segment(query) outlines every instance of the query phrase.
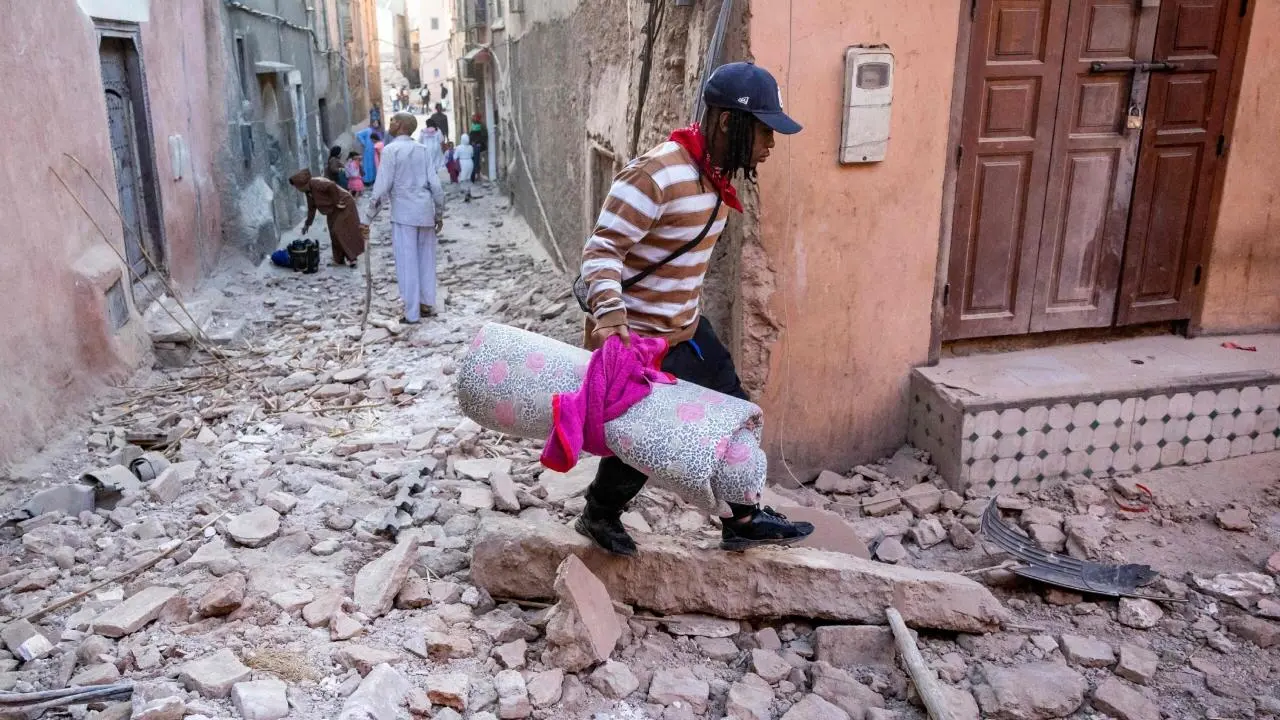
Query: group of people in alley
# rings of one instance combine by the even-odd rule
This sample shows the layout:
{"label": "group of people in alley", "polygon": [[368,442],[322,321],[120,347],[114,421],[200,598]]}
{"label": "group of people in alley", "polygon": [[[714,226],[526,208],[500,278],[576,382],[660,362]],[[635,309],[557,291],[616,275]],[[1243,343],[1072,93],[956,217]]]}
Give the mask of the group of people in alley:
{"label": "group of people in alley", "polygon": [[470,202],[476,177],[476,151],[471,139],[482,125],[476,116],[471,132],[462,134],[456,148],[448,141],[448,119],[439,103],[434,114],[427,120],[418,140],[413,137],[418,128],[418,118],[409,112],[397,112],[390,118],[385,139],[377,127],[366,128],[356,135],[364,151],[350,150],[344,163],[341,146],[332,146],[323,177],[314,177],[309,169],[300,169],[288,181],[306,197],[307,215],[301,234],[307,235],[318,212],[326,218],[332,247],[333,267],[356,267],[358,257],[364,252],[369,223],[362,222],[356,200],[369,190],[368,220],[377,216],[384,205],[390,205],[393,251],[398,282],[404,306],[403,323],[414,324],[436,311],[436,249],[445,214],[445,195],[440,175],[443,169],[454,183],[461,181],[464,199]]}
{"label": "group of people in alley", "polygon": [[[757,167],[768,159],[777,134],[796,134],[802,127],[785,113],[776,79],[749,61],[721,65],[708,79],[704,92],[706,122],[674,130],[667,140],[631,161],[615,178],[590,237],[586,240],[574,293],[585,312],[585,345],[594,351],[610,343],[630,348],[632,336],[665,339],[668,350],[661,358],[661,369],[677,378],[739,399],[747,399],[731,356],[700,309],[701,291],[715,245],[725,228],[731,210],[743,212],[734,181],[755,181]],[[404,306],[404,322],[412,324],[435,309],[436,242],[446,215],[440,172],[449,161],[436,115],[429,119],[423,136],[415,142],[416,117],[401,111],[389,123],[390,141],[375,148],[377,169],[372,189],[372,214],[389,202],[396,271]],[[638,548],[620,520],[624,509],[646,484],[646,474],[615,457],[605,457],[588,489],[585,508],[574,527],[608,553],[633,556]],[[760,503],[762,488],[716,488],[727,509],[721,514],[722,548],[738,551],[759,544],[790,544],[813,533],[813,524],[792,521]],[[290,181],[308,197],[308,228],[317,210],[328,217],[336,266],[354,262],[364,248],[353,196],[332,179],[316,178],[303,169]],[[462,178],[470,178],[474,149],[464,134],[456,151]]]}

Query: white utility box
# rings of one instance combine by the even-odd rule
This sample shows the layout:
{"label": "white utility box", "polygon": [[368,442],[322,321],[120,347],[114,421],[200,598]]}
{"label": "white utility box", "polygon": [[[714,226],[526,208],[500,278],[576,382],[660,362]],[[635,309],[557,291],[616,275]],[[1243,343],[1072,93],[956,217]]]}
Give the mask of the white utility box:
{"label": "white utility box", "polygon": [[839,160],[840,164],[856,164],[882,161],[886,156],[890,130],[894,75],[894,57],[886,45],[858,45],[847,48],[845,58],[845,80],[844,109]]}

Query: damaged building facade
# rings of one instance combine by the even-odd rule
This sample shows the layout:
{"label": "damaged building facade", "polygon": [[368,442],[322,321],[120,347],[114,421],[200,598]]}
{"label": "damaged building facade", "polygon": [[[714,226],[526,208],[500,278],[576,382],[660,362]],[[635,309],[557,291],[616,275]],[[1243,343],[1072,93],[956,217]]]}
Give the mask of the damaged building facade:
{"label": "damaged building facade", "polygon": [[1274,228],[1276,168],[1266,154],[1280,92],[1264,81],[1276,72],[1280,11],[1272,4],[1227,0],[1105,4],[1083,0],[934,0],[908,4],[842,0],[785,4],[762,2],[589,3],[562,1],[517,3],[482,23],[468,52],[495,81],[497,171],[531,226],[570,276],[614,170],[687,120],[717,15],[731,7],[721,61],[751,58],[778,76],[788,111],[806,131],[778,141],[742,216],[733,218],[712,270],[705,310],[732,345],[745,384],[767,412],[766,443],[776,472],[806,475],[878,457],[907,439],[930,451],[952,484],[1024,489],[1047,477],[1148,469],[1267,451],[1277,445],[1275,336],[1248,337],[1229,350],[1216,335],[1280,330],[1280,265]]}
{"label": "damaged building facade", "polygon": [[354,145],[353,131],[368,125],[371,102],[377,102],[381,85],[377,48],[376,14],[373,0],[344,0],[272,2],[247,0],[222,4],[223,44],[228,60],[229,81],[225,85],[229,136],[225,161],[227,216],[235,219],[246,250],[255,255],[264,255],[276,247],[281,230],[297,222],[303,209],[286,179],[300,168],[322,169],[329,147],[337,144],[348,150]]}
{"label": "damaged building facade", "polygon": [[[14,251],[0,278],[11,294],[12,315],[1,351],[3,372],[0,462],[39,446],[65,414],[104,382],[119,382],[148,357],[151,343],[142,316],[157,297],[190,291],[212,271],[223,250],[247,252],[257,259],[277,245],[281,231],[302,216],[302,198],[284,180],[300,166],[319,171],[328,143],[341,142],[368,121],[369,90],[357,97],[351,87],[378,87],[373,0],[328,0],[320,3],[204,0],[62,0],[34,5],[9,17],[0,29],[0,67],[12,97],[29,96],[18,85],[32,78],[58,78],[31,103],[9,103],[2,112],[8,127],[23,129],[0,165],[9,187],[25,189],[36,202],[16,202],[8,216]],[[31,107],[38,107],[42,119],[32,123]]]}

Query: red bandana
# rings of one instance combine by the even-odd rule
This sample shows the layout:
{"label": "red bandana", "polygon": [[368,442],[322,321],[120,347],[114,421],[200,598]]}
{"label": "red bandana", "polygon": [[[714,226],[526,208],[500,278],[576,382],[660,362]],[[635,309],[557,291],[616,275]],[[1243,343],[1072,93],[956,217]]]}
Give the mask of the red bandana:
{"label": "red bandana", "polygon": [[711,166],[706,150],[706,139],[698,123],[694,123],[690,126],[673,131],[670,136],[670,140],[682,146],[697,162],[703,174],[718,191],[724,204],[741,213],[743,208],[739,200],[735,189],[728,178],[724,177],[720,170]]}

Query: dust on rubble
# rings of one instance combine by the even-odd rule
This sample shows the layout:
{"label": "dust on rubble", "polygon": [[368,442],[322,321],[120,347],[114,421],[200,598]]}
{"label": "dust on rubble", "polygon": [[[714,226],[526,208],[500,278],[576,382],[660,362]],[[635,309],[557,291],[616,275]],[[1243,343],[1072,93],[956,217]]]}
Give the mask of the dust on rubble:
{"label": "dust on rubble", "polygon": [[[473,548],[490,515],[516,515],[532,528],[568,523],[581,509],[596,464],[586,460],[569,474],[541,473],[538,444],[486,431],[460,415],[450,386],[457,360],[483,322],[497,320],[576,343],[581,327],[566,278],[552,268],[523,223],[492,188],[471,204],[453,199],[440,250],[441,313],[412,328],[401,325],[385,215],[374,226],[372,312],[362,331],[363,273],[335,267],[313,276],[232,263],[195,297],[183,300],[195,327],[156,320],[157,367],[137,373],[12,476],[4,490],[8,509],[36,508],[0,535],[0,612],[6,651],[0,651],[0,690],[28,692],[82,683],[133,682],[133,702],[71,710],[82,718],[343,717],[525,718],[623,720],[733,717],[739,720],[925,719],[887,628],[793,617],[735,620],[692,613],[663,618],[643,601],[622,605],[608,563],[574,539],[583,557],[512,572],[547,572],[544,602],[491,596],[472,576]],[[821,525],[809,548],[762,552],[852,566],[881,578],[919,575],[866,561],[965,574],[985,584],[1009,613],[1003,630],[980,635],[921,631],[917,642],[956,718],[1235,717],[1280,714],[1280,597],[1274,585],[1280,570],[1280,462],[1267,454],[1125,478],[1074,478],[999,499],[1006,521],[1047,549],[1094,561],[1150,563],[1162,573],[1150,601],[1091,598],[1016,578],[978,531],[988,497],[947,487],[923,453],[907,447],[880,461],[770,490],[770,504]],[[715,544],[716,522],[668,493],[646,489],[621,518],[643,548],[668,537],[674,554]],[[134,461],[146,449],[173,463],[155,478],[87,495],[78,481],[81,472]],[[700,583],[714,600],[716,579],[688,558],[663,577],[669,583]],[[789,593],[787,607],[806,608],[811,588],[764,583],[755,592]],[[91,585],[124,574],[61,608],[21,620]],[[954,622],[966,612],[943,598],[925,611]],[[150,570],[129,571],[167,551]]]}

